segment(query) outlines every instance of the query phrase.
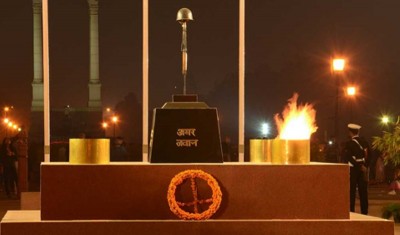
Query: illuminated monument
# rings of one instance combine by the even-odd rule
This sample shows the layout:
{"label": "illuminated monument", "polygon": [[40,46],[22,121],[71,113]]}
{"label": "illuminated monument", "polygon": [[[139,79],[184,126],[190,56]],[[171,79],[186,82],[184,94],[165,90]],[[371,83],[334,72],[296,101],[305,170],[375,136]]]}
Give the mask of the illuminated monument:
{"label": "illuminated monument", "polygon": [[[32,210],[8,211],[2,220],[0,228],[2,235],[15,234],[132,234],[159,235],[180,234],[197,234],[218,235],[223,234],[256,235],[273,234],[282,235],[315,234],[333,235],[342,234],[357,234],[370,235],[381,234],[394,235],[394,223],[390,221],[349,212],[349,166],[344,164],[334,164],[312,163],[305,164],[237,163],[167,163],[152,164],[148,162],[134,163],[96,164],[77,164],[44,162],[41,166],[41,175],[40,210]],[[174,130],[175,145],[196,143],[198,131],[190,125]],[[148,12],[148,1],[144,0],[143,19]],[[244,0],[240,0],[240,12],[244,13]],[[176,140],[175,136],[188,138],[189,142]],[[241,18],[240,27],[244,27],[244,18]]]}
{"label": "illuminated monument", "polygon": [[32,111],[43,111],[43,86],[42,53],[42,11],[42,0],[33,0],[33,66],[33,70],[34,76],[32,84]]}
{"label": "illuminated monument", "polygon": [[101,85],[99,77],[99,43],[98,20],[98,0],[87,0],[89,5],[90,23],[90,77],[88,86],[89,88],[89,95],[88,108],[96,110],[101,110],[102,103],[101,102]]}
{"label": "illuminated monument", "polygon": [[[87,107],[72,107],[68,106],[61,108],[51,108],[51,123],[52,136],[66,139],[84,133],[88,136],[97,137],[104,135],[103,131],[99,127],[99,123],[101,123],[102,117],[101,84],[99,76],[99,59],[98,4],[98,0],[87,0],[89,9],[90,25],[89,33],[90,61],[90,69],[88,87],[89,94]],[[44,105],[43,94],[43,58],[42,35],[42,0],[33,0],[33,72],[31,114],[31,126],[29,134],[31,141],[39,143],[43,141],[43,111]]]}
{"label": "illuminated monument", "polygon": [[187,23],[193,20],[192,12],[186,8],[181,8],[177,14],[177,21],[182,25],[182,41],[181,45],[182,59],[183,91],[183,95],[173,95],[173,101],[165,103],[163,107],[154,109],[153,124],[150,143],[150,161],[153,163],[173,163],[216,162],[222,162],[222,153],[217,109],[208,107],[206,103],[197,101],[197,95],[188,95],[186,90],[187,68],[188,64],[187,29]]}

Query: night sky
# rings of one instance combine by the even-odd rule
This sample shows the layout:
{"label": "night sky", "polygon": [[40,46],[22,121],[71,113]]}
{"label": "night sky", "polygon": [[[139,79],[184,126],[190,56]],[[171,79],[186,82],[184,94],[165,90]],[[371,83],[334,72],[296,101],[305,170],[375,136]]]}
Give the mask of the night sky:
{"label": "night sky", "polygon": [[[282,111],[287,99],[296,91],[300,94],[300,102],[314,103],[317,113],[318,136],[332,135],[334,123],[335,82],[330,71],[330,57],[343,55],[348,61],[345,75],[340,78],[342,86],[352,83],[358,87],[359,93],[354,101],[340,95],[340,119],[341,133],[344,139],[345,125],[351,118],[364,127],[363,132],[367,137],[380,134],[379,118],[382,113],[399,114],[400,90],[400,26],[400,0],[301,0],[265,0],[261,1],[246,1],[246,137],[258,136],[257,129],[264,120],[272,121],[274,114]],[[238,69],[238,1],[228,0],[209,1],[189,0],[150,0],[150,110],[171,99],[171,94],[182,92],[181,59],[180,44],[182,27],[175,21],[177,11],[184,6],[192,10],[195,20],[188,25],[188,44],[189,62],[188,89],[190,93],[197,93],[203,101],[220,110],[222,130],[222,135],[237,131]],[[142,2],[130,0],[100,0],[99,25],[100,55],[100,76],[104,106],[113,107],[130,92],[135,93],[140,102],[142,95],[141,47],[142,17]],[[89,21],[87,0],[50,0],[50,59],[51,107],[75,106],[86,106],[88,94],[87,86],[89,74]],[[0,0],[0,76],[0,105],[13,105],[16,118],[27,124],[31,100],[31,83],[33,79],[32,14],[32,2],[28,0],[8,1]]]}

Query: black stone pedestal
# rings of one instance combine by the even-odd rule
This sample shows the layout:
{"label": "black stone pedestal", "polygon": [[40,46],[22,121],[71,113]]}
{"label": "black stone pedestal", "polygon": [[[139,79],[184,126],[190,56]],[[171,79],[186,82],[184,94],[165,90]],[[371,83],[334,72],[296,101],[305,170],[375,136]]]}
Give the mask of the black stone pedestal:
{"label": "black stone pedestal", "polygon": [[204,102],[170,102],[165,104],[162,108],[158,108],[154,109],[153,120],[153,124],[150,143],[150,162],[155,163],[194,163],[199,162],[203,163],[212,162],[222,162],[222,153],[219,126],[217,109],[208,107]]}

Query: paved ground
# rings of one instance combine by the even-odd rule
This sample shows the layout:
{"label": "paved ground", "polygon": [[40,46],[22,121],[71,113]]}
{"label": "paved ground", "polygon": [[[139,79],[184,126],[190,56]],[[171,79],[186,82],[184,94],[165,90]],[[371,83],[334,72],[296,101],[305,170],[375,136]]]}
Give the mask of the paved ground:
{"label": "paved ground", "polygon": [[8,199],[5,194],[4,192],[0,192],[0,218],[4,218],[3,217],[7,210],[19,210],[20,208],[20,201],[15,199]]}
{"label": "paved ground", "polygon": [[[369,186],[369,214],[370,216],[381,217],[382,213],[382,208],[387,205],[391,203],[400,203],[400,192],[396,195],[388,195],[388,185],[384,184],[373,184]],[[400,235],[400,224],[395,224],[395,235]],[[356,212],[360,214],[359,200],[357,197],[356,206]]]}
{"label": "paved ground", "polygon": [[[400,193],[397,195],[388,195],[387,192],[388,192],[387,185],[383,184],[376,184],[374,185],[370,185],[369,190],[369,215],[377,217],[381,217],[383,205],[384,206],[391,203],[400,203]],[[4,192],[0,192],[0,218],[3,217],[7,210],[20,210],[20,201],[16,199],[9,199],[5,196]],[[400,224],[395,226],[395,234],[400,235]],[[360,213],[359,212],[358,198],[357,201],[356,212]]]}

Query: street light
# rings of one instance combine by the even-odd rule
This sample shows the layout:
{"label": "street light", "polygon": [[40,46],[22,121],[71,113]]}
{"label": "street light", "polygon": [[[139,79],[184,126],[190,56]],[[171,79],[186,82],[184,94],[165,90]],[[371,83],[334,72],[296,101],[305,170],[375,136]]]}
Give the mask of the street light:
{"label": "street light", "polygon": [[332,66],[333,71],[344,71],[345,65],[345,60],[340,58],[335,58],[337,59],[333,59]]}
{"label": "street light", "polygon": [[103,122],[102,125],[103,128],[106,129],[108,128],[108,123],[107,122]]}
{"label": "street light", "polygon": [[382,116],[381,121],[384,125],[387,125],[390,121],[389,117],[387,115],[383,115],[385,116]]}
{"label": "street light", "polygon": [[104,121],[101,123],[101,126],[104,130],[105,136],[107,136],[108,123]]}
{"label": "street light", "polygon": [[118,121],[118,117],[114,115],[111,119],[113,123],[113,136],[115,139],[116,133],[116,124]]}
{"label": "street light", "polygon": [[117,116],[113,116],[112,119],[113,124],[114,123],[118,122],[118,117]]}
{"label": "street light", "polygon": [[268,123],[262,123],[261,128],[261,133],[263,138],[266,138],[268,135],[270,131],[270,127]]}
{"label": "street light", "polygon": [[20,128],[16,123],[15,123],[8,118],[4,118],[3,120],[3,124],[4,122],[6,129],[5,127],[6,133],[6,137],[8,137],[8,129],[12,130],[10,131],[17,130]]}
{"label": "street light", "polygon": [[14,108],[13,106],[5,106],[3,109],[4,114],[4,118],[7,118],[8,115],[7,115],[10,110]]}
{"label": "street light", "polygon": [[6,137],[8,137],[8,128],[12,128],[13,126],[12,120],[11,122],[9,118],[4,118],[3,121],[6,126],[5,130],[6,132]]}
{"label": "street light", "polygon": [[[356,96],[357,90],[355,86],[348,86],[347,89],[347,97],[352,98],[354,98]],[[353,110],[353,106],[354,104],[352,103],[356,101],[352,100],[351,100],[349,105],[350,109],[350,118],[351,122],[355,121],[353,120],[354,116]]]}
{"label": "street light", "polygon": [[334,127],[334,131],[335,141],[336,153],[338,162],[340,161],[339,156],[338,139],[339,133],[338,126],[338,122],[339,100],[339,90],[340,84],[339,75],[344,72],[346,61],[342,58],[334,58],[332,62],[332,73],[333,73],[336,85],[336,97],[335,108]]}
{"label": "street light", "polygon": [[[8,128],[10,128],[10,130],[13,126],[13,124],[11,121],[7,123]],[[8,129],[6,129],[6,137],[8,137]]]}
{"label": "street light", "polygon": [[356,94],[356,88],[354,86],[351,86],[347,87],[347,95],[351,97],[354,97]]}

